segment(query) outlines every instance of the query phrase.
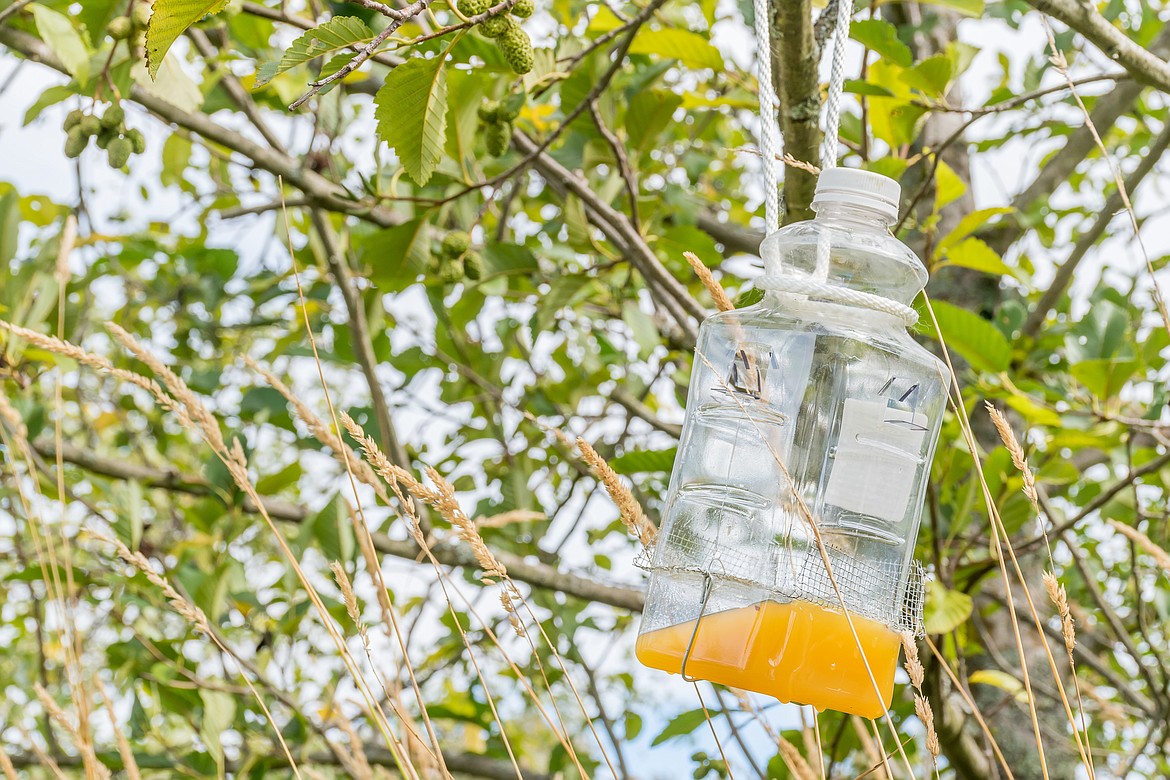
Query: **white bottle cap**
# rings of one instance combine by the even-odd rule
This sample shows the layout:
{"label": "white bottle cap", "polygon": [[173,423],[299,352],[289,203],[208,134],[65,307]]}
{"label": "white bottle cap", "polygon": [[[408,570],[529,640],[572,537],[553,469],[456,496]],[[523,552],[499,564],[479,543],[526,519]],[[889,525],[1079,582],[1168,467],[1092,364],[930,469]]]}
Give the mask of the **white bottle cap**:
{"label": "white bottle cap", "polygon": [[835,167],[823,170],[819,175],[812,205],[814,211],[819,204],[832,203],[840,203],[861,206],[881,212],[891,223],[897,219],[899,213],[901,189],[898,182],[881,174],[857,169]]}

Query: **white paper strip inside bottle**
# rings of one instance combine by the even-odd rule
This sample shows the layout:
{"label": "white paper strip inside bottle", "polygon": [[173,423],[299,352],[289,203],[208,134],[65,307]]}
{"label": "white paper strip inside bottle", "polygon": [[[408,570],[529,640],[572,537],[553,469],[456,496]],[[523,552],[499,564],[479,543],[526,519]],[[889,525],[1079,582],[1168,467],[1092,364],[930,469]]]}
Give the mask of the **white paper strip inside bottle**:
{"label": "white paper strip inside bottle", "polygon": [[945,406],[946,369],[905,331],[914,311],[908,306],[927,279],[922,263],[887,231],[897,214],[898,184],[862,171],[836,169],[822,173],[815,201],[816,219],[783,227],[764,242],[764,299],[754,306],[713,315],[701,326],[683,428],[656,546],[642,562],[652,573],[636,652],[645,665],[775,696],[780,699],[876,718],[889,707],[902,630],[920,630],[921,571],[913,558],[926,482]]}

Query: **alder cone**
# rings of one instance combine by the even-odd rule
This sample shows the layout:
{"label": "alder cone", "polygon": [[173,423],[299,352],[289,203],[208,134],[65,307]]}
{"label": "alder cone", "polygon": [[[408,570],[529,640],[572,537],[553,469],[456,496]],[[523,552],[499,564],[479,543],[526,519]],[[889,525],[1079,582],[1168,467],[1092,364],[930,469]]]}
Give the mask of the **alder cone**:
{"label": "alder cone", "polygon": [[485,143],[487,151],[491,156],[498,157],[502,155],[508,150],[511,140],[512,127],[510,122],[498,122],[487,125],[485,129]]}
{"label": "alder cone", "polygon": [[492,5],[491,0],[458,0],[458,9],[464,16],[473,17],[481,14],[487,11]]}
{"label": "alder cone", "polygon": [[499,47],[509,65],[515,73],[522,75],[531,71],[534,64],[534,53],[530,38],[526,32],[517,25],[513,25],[500,38],[498,42]]}
{"label": "alder cone", "polygon": [[79,157],[88,144],[89,136],[83,133],[80,128],[75,126],[68,131],[64,151],[65,155],[71,159]]}
{"label": "alder cone", "polygon": [[115,138],[110,141],[107,150],[107,158],[110,166],[115,169],[123,167],[128,161],[132,152],[132,147],[130,141],[124,138]]}
{"label": "alder cone", "polygon": [[507,34],[508,31],[516,27],[514,20],[504,14],[491,17],[479,24],[478,29],[485,36],[491,38],[499,38]]}

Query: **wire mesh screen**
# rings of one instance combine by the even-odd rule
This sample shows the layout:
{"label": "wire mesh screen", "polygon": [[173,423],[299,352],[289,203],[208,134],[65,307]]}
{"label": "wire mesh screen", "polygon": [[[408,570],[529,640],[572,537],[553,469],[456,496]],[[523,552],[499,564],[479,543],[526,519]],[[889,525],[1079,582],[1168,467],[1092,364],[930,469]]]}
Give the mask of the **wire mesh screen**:
{"label": "wire mesh screen", "polygon": [[713,540],[691,535],[676,526],[668,536],[641,550],[634,562],[638,567],[651,572],[683,572],[707,575],[714,580],[737,583],[763,590],[778,601],[800,600],[830,609],[840,610],[843,602],[850,613],[879,622],[897,631],[908,631],[917,636],[924,635],[922,616],[925,588],[925,571],[917,560],[910,561],[905,587],[899,588],[904,566],[900,564],[874,564],[862,561],[844,551],[831,546],[825,548],[832,576],[818,547],[813,544],[765,544],[754,550],[732,545],[720,545]]}

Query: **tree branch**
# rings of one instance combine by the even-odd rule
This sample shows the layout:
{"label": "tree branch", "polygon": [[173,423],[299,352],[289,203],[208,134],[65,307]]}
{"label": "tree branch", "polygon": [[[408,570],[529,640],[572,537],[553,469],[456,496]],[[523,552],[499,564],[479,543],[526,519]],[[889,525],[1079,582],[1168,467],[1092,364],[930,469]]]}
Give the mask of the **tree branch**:
{"label": "tree branch", "polygon": [[[129,97],[166,122],[176,125],[212,142],[223,145],[251,160],[253,166],[280,177],[300,190],[315,203],[328,209],[352,214],[382,227],[394,226],[402,222],[401,216],[388,209],[358,201],[344,188],[304,166],[300,160],[257,143],[237,132],[221,126],[201,112],[188,112],[147,91],[141,85],[133,84]],[[27,58],[66,74],[66,69],[47,45],[33,35],[0,25],[0,43]]]}
{"label": "tree branch", "polygon": [[[1097,147],[1089,123],[1085,123],[1070,134],[1059,151],[1047,160],[1032,183],[1014,198],[1011,205],[1016,212],[1025,212],[1036,202],[1051,195]],[[1132,111],[1145,85],[1133,80],[1118,83],[1111,91],[1097,99],[1090,116],[1091,123],[1104,137],[1122,116]],[[1025,228],[1017,221],[1008,220],[988,231],[984,238],[1000,256],[1025,233]],[[1170,56],[1170,24],[1166,24],[1152,42],[1149,50],[1159,57]]]}
{"label": "tree branch", "polygon": [[1026,0],[1031,6],[1061,22],[1079,33],[1127,71],[1139,82],[1157,87],[1166,92],[1170,92],[1170,64],[1136,43],[1127,32],[1115,26],[1098,12],[1095,5],[1081,0]]}
{"label": "tree branch", "polygon": [[[586,577],[560,571],[553,567],[507,551],[493,550],[494,554],[507,568],[512,578],[536,587],[557,591],[582,599],[633,611],[641,611],[644,601],[644,593],[640,588],[602,583]],[[115,479],[140,481],[144,486],[203,496],[219,495],[213,486],[201,477],[183,473],[173,469],[159,469],[134,463],[124,458],[107,458],[70,443],[62,442],[63,460],[93,473]],[[431,550],[438,561],[447,566],[475,567],[477,563],[472,552],[464,545],[446,542],[434,545]],[[375,548],[386,554],[409,560],[418,560],[423,553],[413,541],[395,540],[384,534],[374,533],[372,537]],[[270,516],[281,521],[296,523],[304,522],[310,515],[309,510],[298,504],[277,499],[264,498],[263,503]],[[53,441],[40,440],[33,442],[34,449],[46,457],[56,457]],[[240,506],[242,510],[253,514],[257,509],[247,498]]]}
{"label": "tree branch", "polygon": [[[783,135],[785,152],[800,161],[818,164],[821,135],[819,124],[820,111],[819,50],[815,43],[810,0],[783,0],[777,3],[772,30],[773,82],[780,101],[780,122]],[[812,219],[811,205],[817,178],[808,171],[788,166],[783,181],[784,223]],[[772,121],[771,117],[761,121]]]}
{"label": "tree branch", "polygon": [[[1054,308],[1071,284],[1077,267],[1104,233],[1118,211],[1124,207],[1121,191],[1116,189],[1110,195],[1101,211],[1088,230],[1081,234],[1065,262],[1058,268],[1051,284],[1031,311],[1022,329],[1022,334],[1031,339],[1038,334],[1046,319],[1049,311]],[[1124,182],[1126,191],[1132,196],[1144,178],[1153,170],[1170,144],[1170,124],[1166,124],[1162,131],[1151,143],[1150,148]]]}
{"label": "tree branch", "polygon": [[671,316],[682,332],[686,342],[693,346],[698,332],[690,318],[701,321],[708,314],[703,307],[690,293],[685,286],[671,275],[630,222],[628,217],[602,201],[581,177],[570,171],[549,155],[539,149],[539,145],[522,131],[514,131],[513,143],[522,154],[533,157],[533,165],[550,184],[581,199],[593,224],[605,234],[607,239],[617,245],[627,259],[645,279],[651,295]]}

